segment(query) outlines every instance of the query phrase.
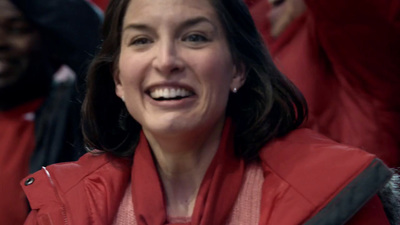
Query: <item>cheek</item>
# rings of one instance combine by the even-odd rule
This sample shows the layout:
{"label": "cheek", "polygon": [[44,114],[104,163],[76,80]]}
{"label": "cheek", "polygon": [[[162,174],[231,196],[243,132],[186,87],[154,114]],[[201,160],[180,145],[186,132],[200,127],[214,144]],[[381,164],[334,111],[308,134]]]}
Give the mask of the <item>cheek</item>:
{"label": "cheek", "polygon": [[202,77],[207,84],[217,92],[222,93],[229,92],[230,86],[231,81],[233,77],[233,69],[234,67],[232,63],[226,55],[214,55],[203,62],[202,67],[199,67],[203,70],[202,73]]}
{"label": "cheek", "polygon": [[118,64],[118,68],[120,75],[120,77],[125,77],[129,72],[130,69],[131,71],[131,63],[130,63],[132,60],[130,56],[123,51],[122,51],[119,56]]}
{"label": "cheek", "polygon": [[121,54],[118,64],[119,72],[119,83],[117,87],[119,97],[124,97],[126,104],[128,104],[131,102],[139,102],[142,96],[143,92],[142,86],[145,78],[145,67],[143,67],[143,59],[133,56],[129,54]]}
{"label": "cheek", "polygon": [[123,72],[130,74],[136,74],[134,75],[140,74],[147,69],[150,64],[151,60],[150,58],[150,54],[146,54],[134,53],[129,49],[123,48],[120,54],[119,59],[118,66],[120,71]]}
{"label": "cheek", "polygon": [[31,54],[33,54],[37,51],[39,51],[41,47],[40,44],[40,40],[37,34],[31,34],[30,35],[26,35],[18,37],[12,39],[12,44],[15,50],[15,53],[19,55],[21,57],[27,57]]}
{"label": "cheek", "polygon": [[203,61],[205,62],[201,68],[202,70],[200,74],[200,78],[203,84],[204,98],[203,102],[206,109],[204,110],[216,110],[218,107],[218,111],[225,109],[228,99],[230,90],[230,85],[233,75],[233,67],[229,60],[217,60],[220,59],[215,54],[212,60]]}
{"label": "cheek", "polygon": [[128,86],[133,84],[136,83],[136,80],[139,79],[139,74],[137,69],[137,65],[139,65],[137,60],[131,56],[123,54],[121,54],[120,57],[118,65],[119,71],[119,75],[120,81],[122,86]]}

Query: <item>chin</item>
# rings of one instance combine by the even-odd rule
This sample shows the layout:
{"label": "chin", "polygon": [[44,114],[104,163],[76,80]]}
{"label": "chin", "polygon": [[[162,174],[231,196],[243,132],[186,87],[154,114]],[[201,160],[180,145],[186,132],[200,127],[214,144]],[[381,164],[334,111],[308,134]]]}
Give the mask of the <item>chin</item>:
{"label": "chin", "polygon": [[147,125],[141,127],[154,134],[166,136],[174,136],[184,134],[191,131],[193,127],[196,127],[194,121],[192,120],[188,120],[187,118],[179,117],[175,117],[171,118],[160,118],[151,120]]}

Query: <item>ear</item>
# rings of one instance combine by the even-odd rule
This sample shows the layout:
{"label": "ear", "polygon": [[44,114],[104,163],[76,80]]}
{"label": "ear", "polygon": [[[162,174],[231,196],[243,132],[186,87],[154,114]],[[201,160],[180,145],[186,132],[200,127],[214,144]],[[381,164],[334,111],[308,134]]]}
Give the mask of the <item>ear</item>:
{"label": "ear", "polygon": [[115,89],[116,95],[122,99],[123,102],[124,100],[124,90],[119,77],[119,70],[116,70],[113,74],[113,78],[115,86]]}
{"label": "ear", "polygon": [[244,84],[246,80],[246,69],[244,64],[243,63],[239,63],[241,64],[235,65],[234,70],[234,74],[233,78],[231,82],[230,89],[234,92],[235,92],[241,88]]}

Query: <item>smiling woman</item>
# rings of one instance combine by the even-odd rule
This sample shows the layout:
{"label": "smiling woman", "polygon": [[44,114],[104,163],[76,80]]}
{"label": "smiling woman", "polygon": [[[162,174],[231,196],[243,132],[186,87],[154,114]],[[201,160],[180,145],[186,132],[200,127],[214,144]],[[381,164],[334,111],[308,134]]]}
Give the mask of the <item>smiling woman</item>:
{"label": "smiling woman", "polygon": [[[276,68],[272,62],[244,3],[240,0],[112,0],[107,10],[103,32],[104,41],[101,50],[93,62],[88,77],[88,88],[83,109],[83,126],[86,143],[91,150],[77,162],[51,166],[33,175],[34,180],[50,179],[55,193],[37,200],[34,190],[48,187],[40,181],[36,187],[24,187],[34,208],[28,223],[44,217],[72,224],[208,224],[323,224],[328,223],[343,224],[361,209],[353,221],[360,224],[372,221],[376,224],[386,224],[387,220],[380,201],[375,194],[391,177],[391,172],[375,157],[355,148],[341,145],[308,130],[298,129],[307,114],[307,107],[301,94]],[[61,176],[69,180],[60,183]],[[49,207],[52,203],[62,207]]]}
{"label": "smiling woman", "polygon": [[[137,0],[130,3],[123,21],[123,30],[118,70],[114,72],[117,96],[125,98],[125,103],[130,114],[141,126],[146,137],[155,141],[152,147],[154,151],[196,152],[201,153],[206,152],[201,149],[186,149],[190,142],[194,148],[207,146],[214,152],[218,146],[209,146],[210,133],[216,127],[222,128],[225,119],[225,109],[228,101],[229,89],[240,88],[245,80],[244,72],[233,63],[223,29],[211,5],[206,1],[194,1],[184,4],[171,1],[154,2]],[[181,90],[181,99],[171,99],[169,95],[176,90]],[[157,93],[163,97],[157,99],[150,97]],[[176,138],[173,144],[168,142],[172,138]],[[159,146],[162,150],[158,150],[155,145]]]}

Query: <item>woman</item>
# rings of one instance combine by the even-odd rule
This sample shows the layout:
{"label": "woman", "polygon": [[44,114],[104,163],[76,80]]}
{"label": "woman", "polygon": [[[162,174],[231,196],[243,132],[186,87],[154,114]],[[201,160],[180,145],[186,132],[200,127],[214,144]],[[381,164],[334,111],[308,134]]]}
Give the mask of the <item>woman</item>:
{"label": "woman", "polygon": [[106,15],[103,33],[104,41],[100,52],[92,64],[88,79],[88,88],[83,111],[83,127],[86,140],[92,150],[77,162],[50,166],[28,178],[23,185],[33,210],[25,223],[46,222],[57,224],[272,224],[326,223],[341,224],[348,220],[361,208],[360,212],[353,218],[356,223],[388,224],[381,202],[375,194],[392,175],[386,167],[373,156],[359,150],[337,144],[307,130],[292,131],[300,125],[306,116],[306,108],[302,95],[276,70],[268,56],[244,3],[240,0],[209,1],[205,0],[116,0],[110,2]]}

